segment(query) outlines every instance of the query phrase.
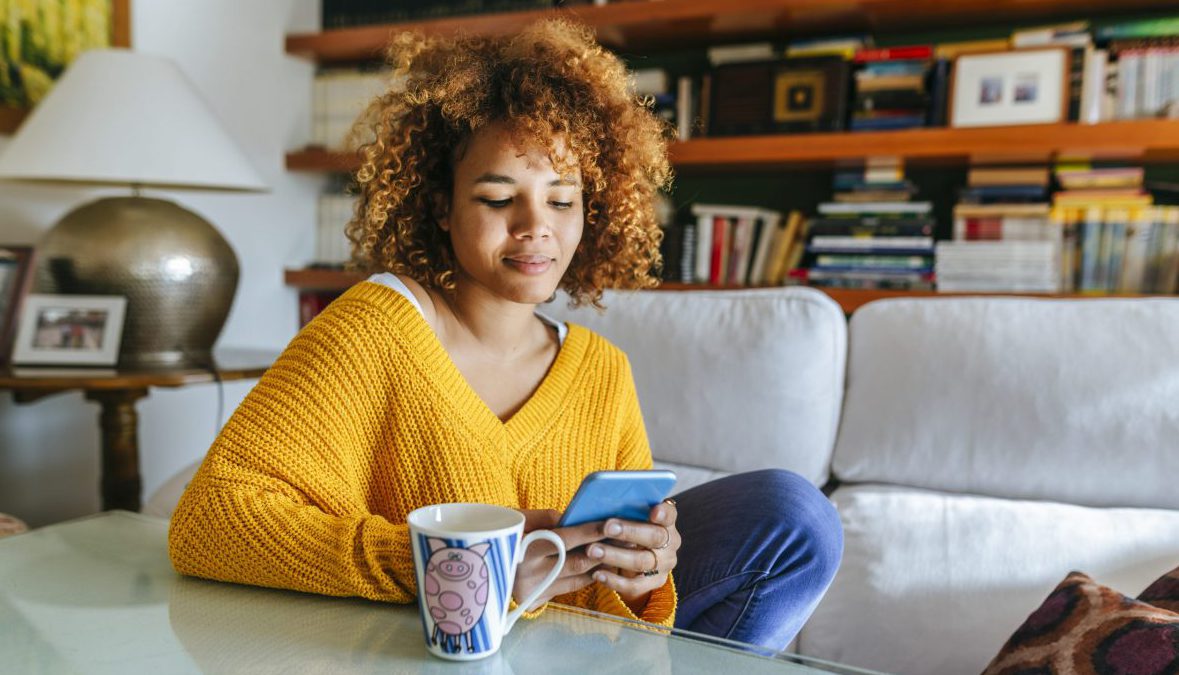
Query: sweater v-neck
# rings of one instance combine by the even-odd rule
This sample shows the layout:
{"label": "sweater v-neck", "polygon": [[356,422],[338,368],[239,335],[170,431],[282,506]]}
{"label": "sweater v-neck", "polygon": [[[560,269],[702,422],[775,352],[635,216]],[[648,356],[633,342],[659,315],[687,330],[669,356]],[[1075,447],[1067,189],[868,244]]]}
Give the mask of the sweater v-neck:
{"label": "sweater v-neck", "polygon": [[506,440],[514,446],[519,446],[545,429],[558,413],[585,358],[590,335],[589,329],[569,323],[569,331],[554,360],[537,388],[518,410],[506,420],[501,420],[470,385],[419,310],[401,294],[381,284],[366,281],[354,285],[346,295],[376,305],[390,314],[408,342],[412,358],[420,359],[423,371],[433,380],[442,395],[448,398],[477,432],[489,439],[506,433]]}

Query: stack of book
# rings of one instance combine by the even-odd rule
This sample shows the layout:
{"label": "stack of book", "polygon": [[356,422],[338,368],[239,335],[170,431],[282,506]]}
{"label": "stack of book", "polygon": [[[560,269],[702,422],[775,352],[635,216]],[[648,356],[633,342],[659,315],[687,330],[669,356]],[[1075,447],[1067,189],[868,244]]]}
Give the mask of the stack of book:
{"label": "stack of book", "polygon": [[[784,281],[793,256],[801,257],[801,244],[799,240],[802,218],[801,213],[793,212],[786,218],[776,211],[751,206],[706,204],[695,204],[690,208],[695,221],[685,225],[681,240],[695,247],[694,251],[683,253],[684,259],[692,259],[690,281],[717,286],[778,285]],[[687,270],[681,270],[681,278],[688,279]]]}
{"label": "stack of book", "polygon": [[1051,207],[1048,201],[1050,173],[1047,168],[994,168],[973,168],[968,175],[968,186],[960,191],[959,202],[954,209],[953,240],[938,242],[936,260],[937,288],[944,291],[1057,292],[1062,291],[1062,237],[1060,228],[1050,218]]}
{"label": "stack of book", "polygon": [[852,130],[878,130],[923,127],[928,123],[931,99],[927,87],[929,73],[934,51],[931,45],[873,48],[862,49],[856,52],[854,62],[862,67],[855,73],[855,98],[850,126]]}
{"label": "stack of book", "polygon": [[910,201],[915,191],[898,164],[871,166],[861,172],[851,171],[837,172],[834,179],[835,193],[832,201],[819,204],[818,215],[807,224],[807,268],[790,272],[810,285],[828,287],[926,290],[932,287],[934,232],[935,222],[931,215],[931,203]]}
{"label": "stack of book", "polygon": [[[311,146],[335,150],[343,149],[346,145],[345,140],[359,116],[374,98],[384,93],[390,84],[389,70],[381,70],[350,68],[327,68],[317,73],[313,82],[312,119],[312,133]],[[360,143],[368,140],[361,138]]]}
{"label": "stack of book", "polygon": [[1060,168],[1056,174],[1062,189],[1053,196],[1053,215],[1067,233],[1066,242],[1073,241],[1072,267],[1069,271],[1074,289],[1083,293],[1168,293],[1174,291],[1179,270],[1179,207],[1156,207],[1150,194],[1143,189],[1143,171],[1139,168],[1091,168],[1082,166]]}

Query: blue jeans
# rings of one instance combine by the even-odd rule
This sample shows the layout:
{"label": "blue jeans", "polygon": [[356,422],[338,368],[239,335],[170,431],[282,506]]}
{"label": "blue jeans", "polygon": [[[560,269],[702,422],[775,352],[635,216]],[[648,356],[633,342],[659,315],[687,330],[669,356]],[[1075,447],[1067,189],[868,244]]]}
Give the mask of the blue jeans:
{"label": "blue jeans", "polygon": [[800,475],[782,470],[762,470],[720,478],[675,495],[678,511],[677,527],[683,538],[674,575],[679,598],[675,627],[779,650],[788,646],[818,604],[833,578],[843,555],[843,533],[838,514],[826,497]]}

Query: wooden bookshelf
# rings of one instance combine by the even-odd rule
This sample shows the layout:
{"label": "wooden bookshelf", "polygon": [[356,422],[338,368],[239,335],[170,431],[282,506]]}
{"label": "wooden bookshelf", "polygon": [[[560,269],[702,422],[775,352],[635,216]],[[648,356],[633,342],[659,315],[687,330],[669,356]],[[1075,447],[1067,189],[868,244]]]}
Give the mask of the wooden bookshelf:
{"label": "wooden bookshelf", "polygon": [[451,34],[461,31],[470,34],[495,35],[514,32],[534,20],[548,16],[570,16],[595,29],[599,41],[612,49],[641,51],[730,41],[770,39],[847,32],[882,32],[936,27],[947,28],[1000,22],[1009,23],[1094,16],[1141,11],[1173,9],[1173,0],[930,0],[647,0],[543,10],[460,16],[392,24],[332,29],[317,33],[289,35],[286,40],[286,52],[324,63],[352,62],[379,59],[393,32],[412,29],[427,34]]}
{"label": "wooden bookshelf", "polygon": [[[555,15],[570,16],[592,27],[603,45],[631,54],[720,43],[864,32],[872,34],[981,25],[1055,21],[1175,9],[1173,0],[969,0],[634,0],[604,5],[451,17],[433,20],[329,30],[287,37],[286,52],[311,58],[320,63],[344,63],[379,59],[392,34],[403,29],[432,34],[500,35],[515,32],[536,19]],[[671,145],[670,159],[679,175],[856,167],[876,157],[897,158],[907,167],[1003,164],[1047,165],[1064,159],[1129,161],[1144,164],[1179,163],[1179,120],[1130,120],[1088,125],[1074,123],[962,129],[926,128],[908,130],[699,138]],[[865,303],[881,298],[959,295],[1027,295],[1041,297],[1110,297],[1087,295],[956,293],[845,289],[823,289],[849,314]],[[316,148],[287,153],[286,168],[297,171],[352,171],[358,166],[358,155]],[[364,277],[338,270],[286,270],[286,285],[306,290],[343,290]],[[720,287],[668,283],[661,287],[667,290],[708,290]]]}
{"label": "wooden bookshelf", "polygon": [[344,290],[367,277],[363,274],[332,269],[305,268],[307,269],[285,269],[284,274],[284,284],[302,290],[330,291],[335,290]]}
{"label": "wooden bookshelf", "polygon": [[[1083,294],[1007,293],[962,292],[946,293],[934,291],[876,290],[822,288],[821,290],[834,299],[848,316],[865,303],[884,298],[931,298],[940,297],[987,296],[1032,297],[1079,299],[1119,297],[1140,297],[1126,294]],[[300,290],[319,291],[342,291],[365,278],[366,274],[329,269],[287,269],[284,274],[285,284]],[[754,288],[746,286],[718,286],[664,282],[657,291],[743,290]]]}
{"label": "wooden bookshelf", "polygon": [[285,163],[287,169],[293,171],[302,171],[319,172],[326,171],[349,172],[354,170],[359,166],[360,158],[357,154],[333,151],[318,147],[287,153]]}
{"label": "wooden bookshelf", "polygon": [[[1126,160],[1145,163],[1179,162],[1179,120],[1137,120],[1108,122],[1097,125],[1063,124],[958,129],[928,128],[895,131],[792,134],[695,139],[671,145],[670,160],[679,173],[697,173],[833,167],[861,164],[869,157],[897,157],[904,160],[906,166],[988,164],[1043,164],[1066,158]],[[358,156],[312,148],[287,154],[286,168],[303,171],[336,171],[356,169]]]}

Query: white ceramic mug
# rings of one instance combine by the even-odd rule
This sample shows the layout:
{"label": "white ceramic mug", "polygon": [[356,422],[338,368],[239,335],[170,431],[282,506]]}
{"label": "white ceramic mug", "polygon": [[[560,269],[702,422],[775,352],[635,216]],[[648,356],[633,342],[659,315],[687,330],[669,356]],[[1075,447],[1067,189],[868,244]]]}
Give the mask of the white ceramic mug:
{"label": "white ceramic mug", "polygon": [[[519,511],[495,505],[454,503],[426,506],[413,511],[407,516],[413,550],[420,611],[427,649],[440,658],[455,660],[473,660],[490,656],[498,650],[504,637],[523,613],[556,579],[565,562],[564,542],[550,530],[535,530],[522,538],[525,518]],[[558,549],[557,562],[541,584],[512,611],[508,611],[517,566],[529,544],[546,539]]]}

